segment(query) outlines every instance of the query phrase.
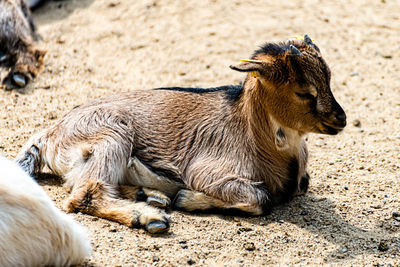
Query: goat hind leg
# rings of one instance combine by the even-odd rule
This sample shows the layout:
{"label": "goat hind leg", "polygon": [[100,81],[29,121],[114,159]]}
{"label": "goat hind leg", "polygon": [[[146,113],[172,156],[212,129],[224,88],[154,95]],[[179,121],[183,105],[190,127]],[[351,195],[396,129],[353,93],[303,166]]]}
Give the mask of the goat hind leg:
{"label": "goat hind leg", "polygon": [[89,180],[78,186],[74,186],[71,195],[67,201],[66,208],[68,212],[80,212],[102,218],[121,223],[129,227],[144,227],[149,232],[154,234],[166,232],[169,228],[169,220],[164,212],[148,205],[145,203],[140,203],[124,199],[118,199],[115,188],[100,181]]}
{"label": "goat hind leg", "polygon": [[[208,194],[185,189],[180,190],[177,194],[174,200],[174,208],[186,211],[200,211],[215,210],[224,212],[229,211],[238,212],[253,215],[260,215],[264,213],[268,213],[271,207],[268,193],[264,187],[260,185],[251,185],[251,184],[233,180],[222,185],[218,186],[218,192],[207,192]],[[220,198],[209,196],[213,193]],[[223,199],[224,197],[228,199]]]}

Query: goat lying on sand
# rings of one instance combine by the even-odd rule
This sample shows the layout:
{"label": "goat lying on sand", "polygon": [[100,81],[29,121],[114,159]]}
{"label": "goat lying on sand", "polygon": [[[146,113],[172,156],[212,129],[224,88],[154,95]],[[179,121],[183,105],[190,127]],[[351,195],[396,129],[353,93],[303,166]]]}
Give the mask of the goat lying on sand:
{"label": "goat lying on sand", "polygon": [[0,167],[2,174],[0,177],[0,266],[67,266],[80,263],[91,253],[91,248],[84,229],[73,221],[74,220],[56,208],[50,199],[42,189],[15,163],[0,156]]}
{"label": "goat lying on sand", "polygon": [[[30,174],[39,173],[45,164],[56,174],[62,175],[73,192],[66,204],[70,211],[79,211],[130,225],[138,222],[137,217],[146,213],[128,200],[116,199],[117,185],[139,185],[159,190],[169,197],[175,197],[174,207],[186,211],[215,209],[224,210],[231,209],[257,215],[269,210],[274,205],[286,201],[296,194],[306,192],[310,176],[306,173],[307,151],[303,136],[309,132],[335,135],[347,125],[345,113],[333,97],[330,87],[330,71],[319,50],[309,37],[305,36],[304,40],[292,40],[279,44],[267,44],[255,52],[252,59],[231,68],[248,74],[243,86],[226,86],[208,89],[188,88],[161,88],[154,90],[137,91],[102,98],[73,109],[51,128],[33,137],[19,156],[18,162]],[[162,219],[153,217],[150,221],[158,221],[157,226],[164,230],[168,227]]]}
{"label": "goat lying on sand", "polygon": [[35,44],[36,35],[35,32],[35,26],[28,7],[24,0],[0,0],[0,67],[10,67],[11,69],[2,82],[8,90],[18,87],[24,87],[27,83],[41,72],[43,68],[43,59],[46,52],[37,48]]}

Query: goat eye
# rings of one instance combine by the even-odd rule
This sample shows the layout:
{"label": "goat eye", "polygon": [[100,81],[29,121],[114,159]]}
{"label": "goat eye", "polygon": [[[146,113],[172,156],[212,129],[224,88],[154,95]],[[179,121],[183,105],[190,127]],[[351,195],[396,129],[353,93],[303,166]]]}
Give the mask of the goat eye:
{"label": "goat eye", "polygon": [[303,93],[305,94],[301,93],[296,93],[298,92],[294,93],[300,98],[302,99],[313,100],[316,98],[311,94],[309,93]]}

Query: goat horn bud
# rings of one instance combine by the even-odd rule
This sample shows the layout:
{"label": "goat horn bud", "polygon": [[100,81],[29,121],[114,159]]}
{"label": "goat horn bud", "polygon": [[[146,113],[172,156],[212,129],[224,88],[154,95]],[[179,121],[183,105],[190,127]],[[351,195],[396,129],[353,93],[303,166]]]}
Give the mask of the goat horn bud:
{"label": "goat horn bud", "polygon": [[262,63],[262,61],[260,60],[246,59],[241,59],[239,60],[243,62],[258,63]]}
{"label": "goat horn bud", "polygon": [[304,42],[308,45],[314,45],[313,42],[313,40],[306,34],[304,37]]}
{"label": "goat horn bud", "polygon": [[299,55],[303,55],[302,54],[295,46],[291,44],[289,47],[290,55],[297,55],[295,56]]}
{"label": "goat horn bud", "polygon": [[292,38],[300,40],[302,40],[307,44],[313,44],[314,40],[312,39],[306,34],[304,37],[299,35],[294,35]]}

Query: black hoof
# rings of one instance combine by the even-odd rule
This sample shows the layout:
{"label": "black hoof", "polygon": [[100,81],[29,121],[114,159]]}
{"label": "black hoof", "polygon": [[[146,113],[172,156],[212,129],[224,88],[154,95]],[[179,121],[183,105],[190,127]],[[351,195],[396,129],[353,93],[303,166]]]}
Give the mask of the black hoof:
{"label": "black hoof", "polygon": [[160,208],[167,208],[169,205],[168,201],[165,200],[157,197],[155,196],[149,196],[146,201],[149,205]]}
{"label": "black hoof", "polygon": [[9,80],[11,79],[5,78],[2,83],[4,86],[6,90],[11,90],[16,88],[16,86]]}
{"label": "black hoof", "polygon": [[145,201],[147,199],[147,195],[145,193],[141,188],[137,193],[136,196],[137,201]]}
{"label": "black hoof", "polygon": [[9,58],[9,56],[5,54],[1,54],[0,52],[0,63],[2,63],[8,60]]}
{"label": "black hoof", "polygon": [[14,74],[13,76],[13,80],[16,85],[20,87],[24,87],[26,84],[26,79],[24,75],[20,74]]}
{"label": "black hoof", "polygon": [[170,227],[167,219],[164,223],[164,221],[153,221],[147,224],[146,227],[145,227],[148,232],[152,234],[156,234],[163,233],[168,231]]}
{"label": "black hoof", "polygon": [[308,190],[310,177],[308,173],[306,173],[301,179],[300,186],[299,184],[300,190],[301,193],[306,193]]}
{"label": "black hoof", "polygon": [[175,197],[173,203],[173,208],[177,210],[181,210],[183,211],[187,210],[185,209],[183,204],[185,197],[185,191],[187,191],[183,189],[179,191],[178,192]]}
{"label": "black hoof", "polygon": [[3,79],[2,83],[8,91],[9,90],[25,87],[27,83],[29,80],[29,78],[23,74],[17,73],[10,73]]}

